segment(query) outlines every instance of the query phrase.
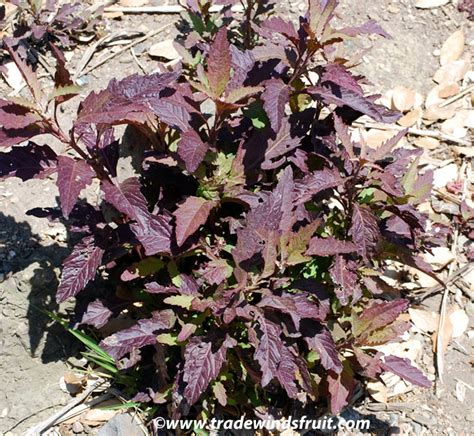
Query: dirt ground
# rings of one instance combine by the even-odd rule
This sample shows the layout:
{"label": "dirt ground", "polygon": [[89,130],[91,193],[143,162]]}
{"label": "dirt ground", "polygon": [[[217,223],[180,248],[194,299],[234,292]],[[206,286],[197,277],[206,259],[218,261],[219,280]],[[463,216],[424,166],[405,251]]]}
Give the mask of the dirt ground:
{"label": "dirt ground", "polygon": [[[39,309],[57,309],[54,296],[58,282],[60,262],[68,252],[68,236],[63,225],[25,215],[25,208],[53,206],[57,201],[58,193],[53,180],[23,184],[19,179],[9,179],[0,183],[0,378],[0,434],[22,435],[33,425],[45,419],[70,401],[71,397],[60,389],[59,380],[68,368],[68,360],[75,359],[79,348],[60,327],[53,325]],[[414,0],[341,0],[340,16],[349,25],[375,19],[394,37],[390,40],[378,39],[366,40],[375,46],[365,56],[359,69],[373,82],[373,89],[382,92],[403,85],[424,94],[434,86],[432,78],[439,65],[437,54],[444,41],[457,29],[464,28],[467,50],[472,49],[474,42],[473,25],[451,4],[439,8],[423,10],[414,7]],[[392,398],[388,404],[378,403],[368,398],[346,411],[346,417],[371,416],[382,432],[392,434],[389,429],[399,427],[402,434],[451,435],[474,434],[473,390],[474,380],[471,363],[472,341],[465,334],[449,346],[445,358],[446,371],[444,384],[438,384],[432,391],[415,389]],[[110,79],[124,77],[140,70],[130,51],[126,51],[85,77],[84,94],[105,87]],[[178,16],[128,15],[110,21],[108,31],[127,30],[151,30],[178,19]],[[172,38],[177,30],[171,27],[134,48],[136,55],[147,72],[152,72],[158,63],[147,55],[149,47],[158,41]],[[409,338],[419,342],[418,363],[434,379],[434,359],[428,335],[414,331]],[[303,9],[304,1],[280,1],[277,7],[296,16]],[[437,312],[442,298],[439,293],[424,302],[424,307]],[[80,46],[74,52],[70,62],[74,67],[88,46]],[[455,395],[460,380],[468,384],[464,397]],[[464,304],[473,328],[474,307],[471,301]],[[73,103],[62,116],[67,123],[74,108]],[[10,91],[1,82],[0,95]]]}

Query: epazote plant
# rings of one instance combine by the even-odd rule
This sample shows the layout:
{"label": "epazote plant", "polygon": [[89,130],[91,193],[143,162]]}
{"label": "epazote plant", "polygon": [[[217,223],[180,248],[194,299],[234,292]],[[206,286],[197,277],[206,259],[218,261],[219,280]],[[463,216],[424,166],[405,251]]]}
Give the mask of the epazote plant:
{"label": "epazote plant", "polygon": [[[102,339],[101,346],[124,372],[144,373],[136,399],[158,403],[157,413],[166,413],[169,405],[174,415],[247,414],[259,407],[289,408],[290,400],[319,406],[327,400],[330,411],[337,414],[348,402],[355,387],[366,379],[375,379],[388,370],[414,384],[427,387],[430,383],[408,360],[382,354],[375,347],[398,339],[410,326],[398,317],[409,305],[379,277],[387,261],[398,262],[429,272],[429,267],[417,255],[429,242],[422,215],[415,206],[430,194],[432,174],[417,174],[417,149],[396,148],[405,130],[376,149],[352,140],[348,127],[364,114],[379,122],[393,122],[401,116],[376,103],[377,96],[363,94],[363,78],[352,74],[341,50],[346,39],[362,34],[388,35],[374,22],[335,30],[331,25],[338,0],[312,1],[297,27],[281,17],[261,18],[243,32],[239,21],[228,19],[226,27],[208,26],[210,43],[196,38],[186,58],[170,72],[112,80],[105,90],[90,93],[81,103],[69,134],[62,130],[57,108],[76,93],[59,50],[53,51],[57,59],[56,85],[47,95],[28,65],[17,56],[8,39],[3,42],[28,83],[34,101],[0,100],[1,176],[36,180],[56,173],[62,213],[72,231],[83,236],[64,262],[57,298],[59,303],[78,295],[100,273],[118,292],[91,302],[79,322],[99,329],[117,317],[127,317],[134,324]],[[115,137],[117,125],[129,125],[141,150],[138,173],[124,180],[117,168],[122,144]],[[81,193],[95,178],[100,183],[101,199],[96,205],[77,200]],[[67,146],[67,152],[59,156],[51,147],[31,141],[37,135],[49,134]],[[61,213],[55,209],[35,209],[28,213],[57,220]],[[252,9],[268,2],[244,2],[244,15],[252,18]],[[194,25],[201,16],[196,1],[188,1],[189,8],[195,7]]]}
{"label": "epazote plant", "polygon": [[[71,48],[79,41],[89,41],[94,38],[100,24],[99,18],[103,8],[95,6],[85,7],[83,2],[62,3],[57,0],[10,0],[11,4],[17,7],[15,19],[12,23],[12,27],[8,33],[11,39],[11,43],[23,59],[30,54],[31,60],[37,57],[36,50],[40,52],[49,49],[49,42],[64,48]],[[5,6],[0,6],[0,26],[2,30],[7,26]]]}

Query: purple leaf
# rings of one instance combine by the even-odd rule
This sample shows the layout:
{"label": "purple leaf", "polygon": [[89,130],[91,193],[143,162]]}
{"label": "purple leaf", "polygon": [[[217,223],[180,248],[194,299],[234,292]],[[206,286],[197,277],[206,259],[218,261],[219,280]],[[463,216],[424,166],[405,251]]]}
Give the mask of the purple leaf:
{"label": "purple leaf", "polygon": [[353,76],[343,65],[335,63],[330,63],[324,67],[324,69],[320,79],[321,83],[325,84],[325,82],[331,82],[339,86],[352,91],[360,95],[363,95],[363,90],[358,82],[358,78]]}
{"label": "purple leaf", "polygon": [[349,397],[354,388],[355,384],[353,377],[345,367],[341,374],[339,374],[329,371],[327,379],[328,383],[328,389],[330,396],[330,409],[332,414],[337,415],[348,403]]}
{"label": "purple leaf", "polygon": [[97,246],[93,236],[87,236],[80,241],[73,249],[72,253],[67,257],[63,263],[63,267],[61,279],[57,292],[56,300],[60,303],[75,295],[83,289],[84,289],[88,282],[95,277],[98,268],[101,264],[104,251],[101,247]]}
{"label": "purple leaf", "polygon": [[5,148],[19,144],[44,132],[42,129],[35,124],[19,129],[6,129],[0,126],[0,146]]}
{"label": "purple leaf", "polygon": [[290,87],[284,83],[281,79],[271,79],[265,82],[265,89],[261,96],[264,103],[263,104],[265,110],[271,123],[271,127],[275,132],[279,132],[282,124],[282,121],[285,115],[285,105],[289,102],[290,94]]}
{"label": "purple leaf", "polygon": [[376,330],[386,326],[394,322],[408,307],[408,301],[403,299],[391,301],[373,300],[368,307],[365,308],[360,315],[353,314],[353,332],[356,337],[362,334],[366,335]]}
{"label": "purple leaf", "polygon": [[34,178],[44,178],[56,171],[56,154],[49,146],[45,145],[41,146],[31,142],[27,145],[23,146],[14,147],[8,152],[4,153],[0,153],[0,180],[9,177],[18,177],[25,181]]}
{"label": "purple leaf", "polygon": [[276,138],[268,140],[267,146],[265,152],[265,158],[261,165],[262,169],[273,169],[277,168],[283,164],[285,159],[281,157],[296,148],[300,145],[300,139],[297,137],[292,137],[291,126],[287,119],[281,119],[281,127],[275,137]]}
{"label": "purple leaf", "polygon": [[308,88],[308,92],[320,99],[328,105],[334,104],[338,107],[342,107],[347,106],[362,114],[368,115],[370,117],[379,122],[392,123],[397,121],[401,116],[401,114],[390,110],[381,105],[377,104],[372,101],[374,97],[365,97],[358,93],[335,84],[333,84],[328,87],[324,86],[316,86]]}
{"label": "purple leaf", "polygon": [[30,108],[8,100],[0,99],[0,124],[5,129],[23,129],[41,120],[41,118],[36,113],[32,112]]}
{"label": "purple leaf", "polygon": [[77,201],[81,190],[91,183],[95,173],[94,171],[86,161],[82,160],[76,160],[70,157],[64,156],[60,156],[58,159],[58,174],[57,183],[59,191],[62,211],[65,218],[67,219]]}
{"label": "purple leaf", "polygon": [[151,103],[155,102],[160,100],[160,92],[178,77],[178,73],[172,73],[161,74],[157,73],[145,76],[133,75],[126,78],[120,81],[113,79],[105,90],[96,93],[92,93],[81,103],[77,123],[108,124],[119,124],[124,122],[137,123],[143,123],[148,119],[146,115],[152,113]]}
{"label": "purple leaf", "polygon": [[81,320],[79,324],[91,325],[97,328],[103,327],[108,321],[112,315],[112,311],[103,305],[103,303],[98,299],[97,299],[89,304],[86,311],[82,316]]}
{"label": "purple leaf", "polygon": [[31,92],[34,98],[35,102],[40,103],[42,100],[44,95],[42,91],[42,86],[41,86],[35,73],[29,65],[22,59],[18,53],[18,51],[14,48],[15,42],[14,38],[7,37],[9,38],[3,38],[3,45],[9,54],[21,73]]}
{"label": "purple leaf", "polygon": [[368,260],[376,251],[377,246],[381,237],[380,230],[378,224],[378,219],[371,211],[368,207],[360,206],[357,203],[353,205],[352,224],[349,233],[357,247],[358,252],[364,259]]}
{"label": "purple leaf", "polygon": [[296,329],[299,329],[301,319],[311,319],[319,321],[323,321],[327,314],[327,312],[324,307],[320,307],[309,299],[309,294],[303,293],[289,294],[291,293],[286,293],[281,296],[273,295],[265,295],[257,306],[262,307],[276,309],[291,316]]}
{"label": "purple leaf", "polygon": [[316,351],[319,355],[321,360],[321,364],[327,371],[331,370],[338,374],[342,373],[343,367],[337,352],[336,345],[330,332],[324,327],[315,328],[312,323],[311,326],[304,326],[303,331],[304,339],[310,349]]}
{"label": "purple leaf", "polygon": [[284,20],[283,18],[274,16],[263,22],[261,26],[263,28],[271,33],[276,32],[281,34],[288,38],[296,41],[299,40],[299,37],[292,22]]}
{"label": "purple leaf", "polygon": [[223,93],[230,79],[231,67],[231,57],[229,43],[227,37],[227,30],[224,26],[218,32],[211,46],[207,60],[207,76],[210,88],[210,89],[216,97],[220,97]]}
{"label": "purple leaf", "polygon": [[176,237],[178,246],[181,246],[186,241],[188,237],[195,233],[199,228],[202,225],[207,221],[210,211],[214,208],[216,204],[214,201],[210,201],[200,197],[191,197],[186,198],[185,202],[178,206],[178,208],[174,213],[176,221]]}
{"label": "purple leaf", "polygon": [[374,20],[370,20],[365,23],[359,26],[346,27],[338,31],[352,37],[364,34],[370,35],[375,34],[387,38],[391,39],[391,36]]}
{"label": "purple leaf", "polygon": [[107,337],[100,342],[99,346],[116,360],[120,359],[126,354],[133,350],[141,348],[147,345],[152,345],[156,343],[156,332],[171,329],[174,324],[176,319],[172,310],[164,310],[152,312],[152,318],[139,320],[135,325],[127,329],[118,331],[112,335]]}
{"label": "purple leaf", "polygon": [[228,337],[218,349],[214,350],[213,341],[205,340],[201,337],[193,337],[187,345],[184,354],[184,358],[185,362],[182,376],[182,380],[185,386],[183,392],[183,397],[188,405],[193,405],[207,389],[210,382],[218,377],[222,367],[226,360],[227,349],[234,347],[238,342]]}
{"label": "purple leaf", "polygon": [[313,196],[325,190],[339,186],[343,183],[341,178],[337,170],[325,168],[324,170],[316,171],[302,179],[301,181],[296,183],[296,204],[301,204],[311,200]]}
{"label": "purple leaf", "polygon": [[148,210],[147,202],[140,190],[140,183],[138,179],[133,177],[126,180],[121,185],[114,185],[107,181],[103,181],[101,186],[105,196],[105,200],[112,205],[119,211],[137,222],[131,225],[132,230],[145,249],[147,256],[161,252],[166,253],[170,253],[170,242],[171,228],[168,217],[152,215]]}
{"label": "purple leaf", "polygon": [[349,299],[352,295],[352,304],[358,301],[362,295],[361,289],[358,283],[358,277],[356,271],[357,265],[352,261],[347,259],[340,255],[337,255],[333,264],[330,269],[330,275],[335,285],[335,292],[342,305],[346,305],[349,304]]}
{"label": "purple leaf", "polygon": [[281,331],[281,327],[259,315],[258,322],[259,335],[252,329],[249,330],[250,340],[255,346],[254,358],[258,361],[262,372],[262,378],[261,383],[262,387],[267,386],[273,378],[276,378],[287,393],[290,398],[296,398],[298,391],[295,381],[298,368],[295,357],[290,350],[292,349],[284,344],[280,337]]}
{"label": "purple leaf", "polygon": [[357,249],[354,243],[349,241],[339,240],[333,237],[322,238],[318,237],[315,237],[310,240],[308,249],[305,253],[309,255],[324,256],[331,256],[339,254],[347,254],[355,252]]}
{"label": "purple leaf", "polygon": [[178,154],[184,162],[188,171],[192,173],[196,171],[203,160],[208,150],[208,144],[203,142],[197,132],[191,129],[182,133],[178,146]]}
{"label": "purple leaf", "polygon": [[415,385],[427,388],[430,388],[432,384],[419,369],[415,368],[411,363],[409,359],[397,357],[392,355],[384,356],[384,361],[381,366],[387,371],[389,371],[397,375],[401,378]]}

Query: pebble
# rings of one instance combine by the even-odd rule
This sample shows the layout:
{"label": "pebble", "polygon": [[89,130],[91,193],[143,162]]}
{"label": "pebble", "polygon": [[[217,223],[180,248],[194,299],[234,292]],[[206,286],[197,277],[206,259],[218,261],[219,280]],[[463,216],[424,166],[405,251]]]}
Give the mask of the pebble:
{"label": "pebble", "polygon": [[82,433],[84,431],[84,427],[83,426],[79,421],[77,421],[73,424],[72,429],[72,431],[75,433]]}

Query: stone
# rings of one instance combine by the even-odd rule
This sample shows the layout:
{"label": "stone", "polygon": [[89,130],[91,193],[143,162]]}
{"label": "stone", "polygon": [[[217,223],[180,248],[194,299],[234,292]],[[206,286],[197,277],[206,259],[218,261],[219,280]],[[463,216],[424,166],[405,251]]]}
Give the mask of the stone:
{"label": "stone", "polygon": [[146,436],[136,421],[133,416],[127,413],[125,413],[116,415],[107,422],[98,432],[98,436]]}

